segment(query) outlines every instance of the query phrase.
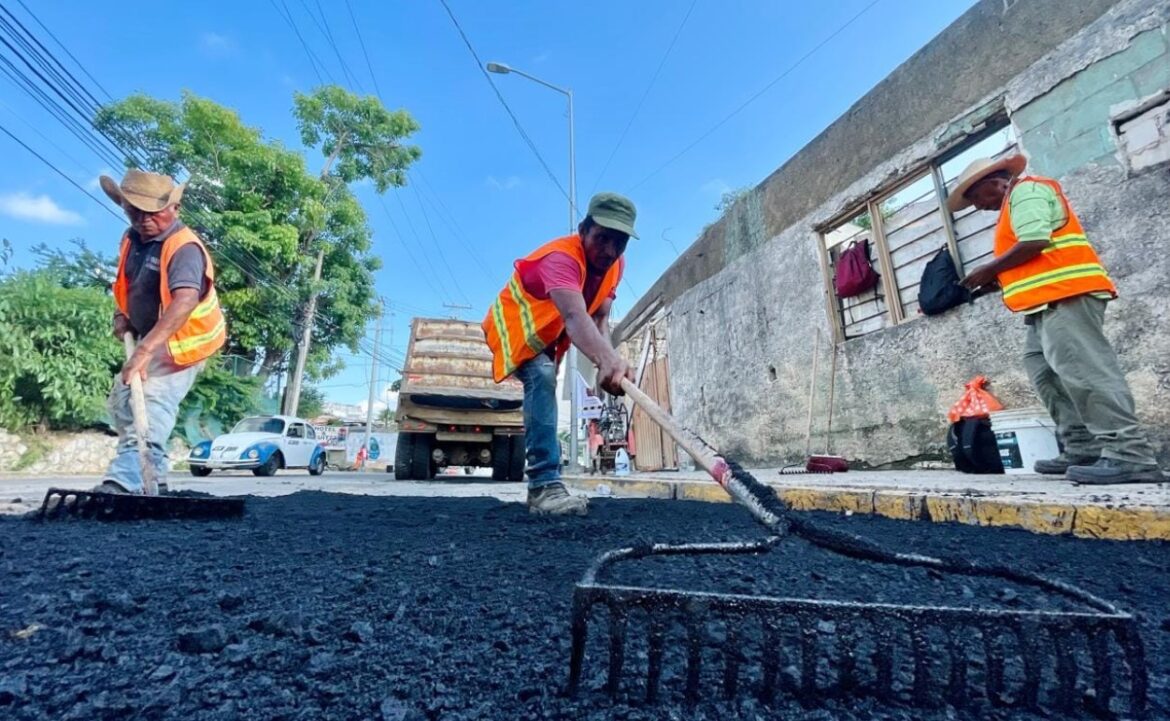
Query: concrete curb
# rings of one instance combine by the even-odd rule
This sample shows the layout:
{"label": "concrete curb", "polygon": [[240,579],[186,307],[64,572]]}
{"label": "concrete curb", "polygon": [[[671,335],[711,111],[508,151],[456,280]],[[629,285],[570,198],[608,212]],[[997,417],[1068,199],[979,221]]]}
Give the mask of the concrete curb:
{"label": "concrete curb", "polygon": [[[832,489],[771,484],[784,501],[797,510],[815,510],[872,514],[900,520],[951,522],[982,526],[1019,528],[1038,533],[1110,540],[1170,540],[1170,509],[1147,506],[1124,506],[1042,502],[1003,497],[964,495],[927,491],[899,491],[884,489],[850,488]],[[597,476],[565,476],[565,482],[575,488],[596,493],[604,485],[612,496],[714,502],[730,502],[727,494],[714,482]]]}

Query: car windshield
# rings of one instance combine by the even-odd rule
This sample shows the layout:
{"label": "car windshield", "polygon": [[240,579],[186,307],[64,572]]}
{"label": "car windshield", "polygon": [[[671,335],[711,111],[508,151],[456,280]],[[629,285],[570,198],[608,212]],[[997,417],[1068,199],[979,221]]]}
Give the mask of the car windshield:
{"label": "car windshield", "polygon": [[281,419],[256,417],[257,418],[246,418],[241,421],[233,428],[232,433],[240,433],[255,432],[281,434],[284,429],[284,423]]}

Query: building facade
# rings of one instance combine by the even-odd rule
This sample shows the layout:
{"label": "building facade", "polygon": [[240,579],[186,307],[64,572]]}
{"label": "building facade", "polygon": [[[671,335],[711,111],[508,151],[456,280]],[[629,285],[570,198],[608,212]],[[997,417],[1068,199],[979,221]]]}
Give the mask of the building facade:
{"label": "building facade", "polygon": [[[678,418],[730,455],[752,463],[779,463],[804,456],[810,416],[814,451],[831,450],[862,465],[887,468],[945,456],[946,411],[975,374],[991,378],[991,389],[1010,409],[1039,405],[1020,362],[1026,328],[993,294],[939,316],[924,317],[917,309],[917,287],[925,264],[942,249],[959,260],[961,275],[989,258],[995,213],[948,212],[943,201],[948,186],[972,158],[1022,151],[1029,159],[1028,171],[1061,181],[1121,293],[1108,309],[1106,330],[1117,349],[1139,409],[1164,462],[1170,456],[1170,0],[982,0],[862,98],[846,113],[704,231],[634,307],[614,333],[633,359],[653,336],[655,357],[669,361],[669,402]],[[873,292],[842,302],[831,291],[835,261],[845,246],[867,238],[881,281]]]}

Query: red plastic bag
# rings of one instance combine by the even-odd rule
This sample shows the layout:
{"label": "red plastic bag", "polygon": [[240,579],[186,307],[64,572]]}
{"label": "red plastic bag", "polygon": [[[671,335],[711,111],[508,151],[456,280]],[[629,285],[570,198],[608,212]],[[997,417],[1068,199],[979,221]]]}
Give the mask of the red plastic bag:
{"label": "red plastic bag", "polygon": [[948,413],[948,420],[954,424],[963,418],[987,418],[991,412],[1003,410],[1003,404],[984,388],[988,382],[987,378],[981,375],[975,377],[965,385],[965,392],[958,402],[953,405]]}

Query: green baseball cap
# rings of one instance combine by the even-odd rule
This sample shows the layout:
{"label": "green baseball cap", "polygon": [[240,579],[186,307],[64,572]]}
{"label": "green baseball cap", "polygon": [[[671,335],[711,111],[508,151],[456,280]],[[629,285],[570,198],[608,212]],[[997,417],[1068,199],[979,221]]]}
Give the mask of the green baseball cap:
{"label": "green baseball cap", "polygon": [[588,208],[588,215],[600,226],[625,233],[634,238],[639,238],[634,229],[636,214],[635,205],[627,198],[615,193],[597,193],[590,201]]}

